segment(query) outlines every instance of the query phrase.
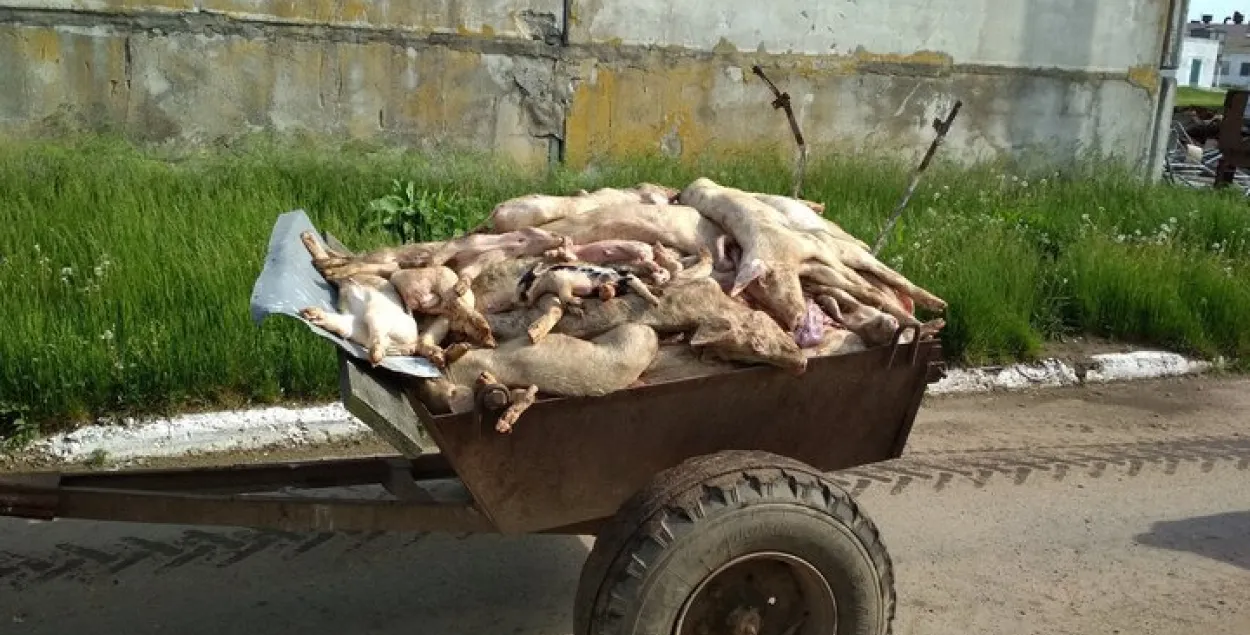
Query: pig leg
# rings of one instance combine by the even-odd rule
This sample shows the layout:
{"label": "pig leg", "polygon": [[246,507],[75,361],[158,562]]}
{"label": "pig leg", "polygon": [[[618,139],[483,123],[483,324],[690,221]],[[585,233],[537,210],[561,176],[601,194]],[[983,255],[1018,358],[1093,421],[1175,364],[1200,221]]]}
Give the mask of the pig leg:
{"label": "pig leg", "polygon": [[497,343],[486,317],[479,312],[459,302],[452,302],[447,314],[451,321],[453,330],[460,332],[487,348],[495,348]]}
{"label": "pig leg", "polygon": [[481,254],[460,268],[458,272],[458,280],[453,290],[457,297],[464,296],[469,290],[474,279],[489,266],[507,260],[507,254],[501,250],[494,250]]}
{"label": "pig leg", "polygon": [[729,254],[729,246],[728,244],[729,238],[728,234],[722,234],[716,238],[714,245],[714,268],[719,271],[725,271],[730,270],[734,267],[734,263]]}
{"label": "pig leg", "polygon": [[447,364],[453,363],[472,349],[471,345],[465,342],[457,342],[448,347],[444,352],[444,358]]}
{"label": "pig leg", "polygon": [[658,242],[653,245],[654,258],[655,263],[669,272],[670,277],[675,276],[683,270],[683,265],[678,254],[673,250]]}
{"label": "pig leg", "polygon": [[839,321],[845,328],[854,332],[865,342],[870,345],[881,345],[890,342],[899,327],[899,322],[896,317],[872,307],[860,303],[844,291],[837,289],[830,289],[828,294],[819,294],[816,299],[822,307],[829,306],[839,311]]}
{"label": "pig leg", "polygon": [[935,311],[943,311],[948,306],[946,302],[924,289],[917,286],[904,276],[886,266],[870,254],[856,249],[841,250],[840,258],[846,265],[852,268],[866,271],[874,275],[890,286],[901,290],[922,306]]}
{"label": "pig leg", "polygon": [[538,343],[553,329],[563,316],[564,309],[560,302],[548,295],[543,297],[538,304],[543,307],[545,311],[527,328],[527,333],[531,342]]}
{"label": "pig leg", "polygon": [[398,351],[398,354],[421,357],[426,359],[437,368],[441,369],[445,369],[447,365],[444,352],[438,345],[430,345],[418,339],[418,342],[411,346]]}
{"label": "pig leg", "polygon": [[312,232],[307,231],[300,234],[301,241],[309,252],[312,258],[314,267],[328,280],[340,280],[356,276],[367,275],[387,277],[399,269],[391,253],[384,251],[372,256],[347,258],[341,255],[331,256]]}
{"label": "pig leg", "polygon": [[301,315],[312,324],[346,340],[352,340],[355,335],[356,320],[353,315],[327,312],[317,307],[307,307],[300,311]]}
{"label": "pig leg", "polygon": [[818,295],[815,299],[820,307],[833,319],[838,323],[842,323],[844,319],[837,301],[832,297],[828,295]]}
{"label": "pig leg", "polygon": [[625,279],[627,286],[638,295],[644,298],[647,302],[653,306],[660,306],[660,301],[642,281],[633,275],[629,275]]}
{"label": "pig leg", "polygon": [[823,286],[843,290],[861,302],[878,307],[897,318],[901,324],[919,324],[918,320],[899,305],[896,298],[883,292],[870,284],[851,269],[830,267],[822,264],[809,262],[802,265],[799,274]]}
{"label": "pig leg", "polygon": [[505,434],[510,433],[521,415],[536,402],[538,388],[535,384],[523,389],[516,389],[511,391],[511,403],[505,411],[497,419],[495,428],[498,433]]}

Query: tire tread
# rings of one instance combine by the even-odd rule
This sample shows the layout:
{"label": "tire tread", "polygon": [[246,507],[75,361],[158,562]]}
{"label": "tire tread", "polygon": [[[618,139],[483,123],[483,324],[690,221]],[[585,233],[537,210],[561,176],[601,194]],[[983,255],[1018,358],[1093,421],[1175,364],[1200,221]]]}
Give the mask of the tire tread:
{"label": "tire tread", "polygon": [[645,572],[656,564],[673,544],[724,509],[763,503],[793,503],[824,511],[840,521],[858,538],[876,569],[880,593],[885,600],[885,635],[892,633],[896,609],[893,563],[875,524],[865,515],[849,493],[814,468],[792,459],[764,452],[746,451],[727,451],[695,458],[658,474],[651,484],[626,501],[616,515],[604,526],[582,570],[574,612],[574,635],[621,635],[618,624],[645,579]]}

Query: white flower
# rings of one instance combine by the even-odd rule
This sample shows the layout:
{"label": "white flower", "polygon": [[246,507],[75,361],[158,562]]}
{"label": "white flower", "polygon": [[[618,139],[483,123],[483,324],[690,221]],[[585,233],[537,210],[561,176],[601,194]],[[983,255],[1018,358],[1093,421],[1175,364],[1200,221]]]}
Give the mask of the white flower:
{"label": "white flower", "polygon": [[73,271],[72,267],[65,266],[60,271],[60,275],[63,277],[68,277],[73,275]]}
{"label": "white flower", "polygon": [[114,333],[109,329],[103,332],[100,336],[101,340],[106,342],[114,340]]}

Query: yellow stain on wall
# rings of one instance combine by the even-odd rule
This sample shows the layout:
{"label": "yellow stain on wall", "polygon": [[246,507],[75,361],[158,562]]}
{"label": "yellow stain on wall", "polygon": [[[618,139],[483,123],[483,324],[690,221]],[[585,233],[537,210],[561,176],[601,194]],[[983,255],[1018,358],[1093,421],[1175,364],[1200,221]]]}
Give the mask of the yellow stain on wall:
{"label": "yellow stain on wall", "polygon": [[714,124],[699,113],[712,97],[717,73],[722,72],[719,62],[683,60],[660,69],[616,68],[601,66],[575,89],[566,125],[566,159],[574,165],[583,165],[597,156],[659,152],[662,138],[675,136],[680,145],[682,156],[694,156],[710,149],[717,135]]}
{"label": "yellow stain on wall", "polygon": [[48,28],[42,28],[35,30],[29,31],[23,39],[25,51],[29,59],[42,62],[57,63],[61,61],[61,43],[59,34],[55,30]]}
{"label": "yellow stain on wall", "polygon": [[1154,97],[1158,90],[1160,79],[1158,69],[1151,65],[1147,64],[1131,67],[1127,73],[1127,79],[1129,83],[1143,89],[1149,96]]}
{"label": "yellow stain on wall", "polygon": [[[790,133],[784,117],[767,106],[773,98],[764,85],[751,74],[752,55],[738,61],[681,59],[661,62],[656,59],[642,67],[588,63],[578,75],[584,78],[575,88],[567,119],[565,146],[567,162],[579,167],[604,156],[680,150],[679,159],[688,160],[714,153],[747,153],[772,152],[785,145]],[[812,85],[839,73],[838,67],[807,62],[769,73],[772,80],[786,83],[787,76],[819,75]]]}

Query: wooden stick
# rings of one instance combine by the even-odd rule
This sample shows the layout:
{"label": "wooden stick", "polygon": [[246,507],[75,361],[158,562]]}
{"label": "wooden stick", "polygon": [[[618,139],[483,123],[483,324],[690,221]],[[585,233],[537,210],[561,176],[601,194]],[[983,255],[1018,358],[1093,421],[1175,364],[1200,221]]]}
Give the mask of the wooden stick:
{"label": "wooden stick", "polygon": [[764,73],[760,65],[754,65],[751,70],[764,81],[774,96],[774,101],[770,104],[776,109],[783,109],[786,116],[799,150],[795,176],[792,188],[792,198],[799,198],[808,156],[808,150],[800,127],[794,114],[791,104],[790,94],[781,92],[776,86]]}
{"label": "wooden stick", "polygon": [[937,133],[925,154],[920,165],[913,173],[906,191],[894,210],[880,234],[872,251],[872,256],[877,256],[885,245],[890,232],[900,217],[918,185],[920,177],[928,166],[939,145],[943,141],[962,105],[962,101],[957,99],[953,108],[945,120],[937,119],[933,120],[933,126]]}

